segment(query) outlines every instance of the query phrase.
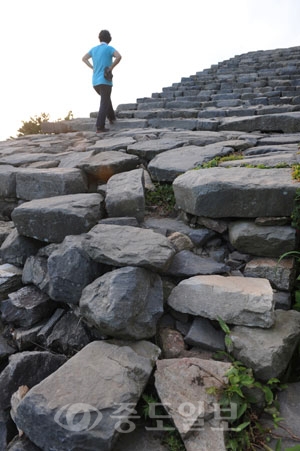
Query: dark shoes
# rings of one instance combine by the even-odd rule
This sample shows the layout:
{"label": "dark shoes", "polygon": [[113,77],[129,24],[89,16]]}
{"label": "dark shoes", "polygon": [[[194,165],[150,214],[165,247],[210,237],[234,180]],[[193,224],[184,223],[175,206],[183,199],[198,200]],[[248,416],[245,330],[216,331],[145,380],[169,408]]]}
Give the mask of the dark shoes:
{"label": "dark shoes", "polygon": [[109,129],[105,128],[100,128],[102,129],[97,129],[96,133],[102,133],[109,132]]}

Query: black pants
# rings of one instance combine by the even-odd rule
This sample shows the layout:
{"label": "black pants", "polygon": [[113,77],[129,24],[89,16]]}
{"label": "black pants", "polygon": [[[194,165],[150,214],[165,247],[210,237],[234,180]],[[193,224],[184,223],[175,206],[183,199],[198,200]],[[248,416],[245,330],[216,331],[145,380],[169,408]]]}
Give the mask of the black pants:
{"label": "black pants", "polygon": [[112,106],[111,97],[112,86],[104,84],[102,84],[94,86],[94,88],[101,98],[100,102],[100,106],[97,118],[96,124],[96,128],[99,129],[103,129],[105,126],[105,119],[107,118],[110,120],[115,120],[115,113]]}

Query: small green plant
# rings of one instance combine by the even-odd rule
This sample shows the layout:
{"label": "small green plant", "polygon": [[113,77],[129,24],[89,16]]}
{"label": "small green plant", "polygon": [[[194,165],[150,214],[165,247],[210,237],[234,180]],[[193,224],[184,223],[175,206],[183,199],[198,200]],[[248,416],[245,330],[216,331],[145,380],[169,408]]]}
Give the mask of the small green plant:
{"label": "small green plant", "polygon": [[154,207],[158,208],[161,215],[166,215],[170,213],[174,210],[175,204],[176,202],[172,185],[167,183],[163,183],[155,182],[154,184],[155,188],[153,191],[149,190],[146,191],[145,201],[147,207]]}
{"label": "small green plant", "polygon": [[[221,409],[225,412],[231,412],[231,406],[235,406],[235,413],[234,417],[226,418],[226,414],[223,419],[228,421],[230,427],[228,433],[227,438],[226,449],[233,451],[251,451],[257,449],[269,449],[266,442],[268,438],[267,432],[261,425],[259,419],[261,411],[268,412],[272,417],[274,427],[276,428],[282,420],[280,416],[276,403],[276,392],[284,387],[277,378],[272,378],[265,384],[255,379],[252,369],[248,368],[240,362],[235,360],[230,353],[221,352],[231,363],[231,367],[225,375],[228,382],[219,389],[212,387],[208,389],[208,393],[218,396]],[[219,324],[225,335],[225,342],[228,349],[232,348],[232,342],[228,325],[220,318],[218,318]],[[262,397],[264,401],[262,407],[258,407],[258,402]]]}
{"label": "small green plant", "polygon": [[222,156],[217,156],[210,160],[199,165],[194,168],[196,170],[201,169],[205,169],[214,167],[218,167],[220,163],[228,161],[240,160],[244,158],[243,154],[235,153],[226,156],[220,157]]}
{"label": "small green plant", "polygon": [[293,179],[298,180],[296,181],[300,181],[300,164],[294,164],[296,165],[292,165],[292,175]]}
{"label": "small green plant", "polygon": [[[144,418],[147,423],[152,427],[156,427],[156,417],[164,418],[163,423],[163,427],[162,431],[164,432],[162,443],[166,446],[169,451],[185,451],[185,447],[183,443],[179,433],[171,421],[171,417],[168,418],[168,415],[160,401],[158,397],[156,392],[154,393],[144,393],[142,396],[142,401],[140,404],[140,408],[142,412]],[[152,417],[155,412],[155,418]]]}

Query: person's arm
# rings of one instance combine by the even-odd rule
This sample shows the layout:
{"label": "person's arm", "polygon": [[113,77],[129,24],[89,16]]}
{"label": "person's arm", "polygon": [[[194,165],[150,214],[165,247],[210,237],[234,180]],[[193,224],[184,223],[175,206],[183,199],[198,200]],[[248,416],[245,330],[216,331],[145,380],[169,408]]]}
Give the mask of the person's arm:
{"label": "person's arm", "polygon": [[114,60],[111,66],[110,67],[110,71],[112,71],[115,66],[120,62],[122,57],[119,52],[115,50],[113,54]]}
{"label": "person's arm", "polygon": [[89,60],[90,60],[91,56],[88,52],[87,54],[86,54],[82,57],[82,61],[90,68],[93,69],[93,65],[91,64]]}

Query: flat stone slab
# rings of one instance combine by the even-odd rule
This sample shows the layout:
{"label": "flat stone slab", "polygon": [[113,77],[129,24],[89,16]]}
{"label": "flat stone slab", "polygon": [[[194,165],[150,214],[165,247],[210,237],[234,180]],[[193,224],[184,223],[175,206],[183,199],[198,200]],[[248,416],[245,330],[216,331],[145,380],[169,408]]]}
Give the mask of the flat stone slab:
{"label": "flat stone slab", "polygon": [[239,118],[235,117],[231,118],[226,118],[222,119],[220,124],[218,130],[222,131],[226,131],[230,130],[250,132],[255,130],[259,130],[263,132],[272,132],[295,133],[300,131],[300,112],[287,112],[289,113],[273,114],[267,114],[259,116],[251,116]]}
{"label": "flat stone slab", "polygon": [[137,156],[147,161],[151,161],[155,156],[163,152],[180,147],[187,143],[185,139],[179,139],[173,138],[163,137],[156,139],[150,139],[146,141],[141,141],[134,144],[128,146],[127,151],[128,154],[132,154]]}
{"label": "flat stone slab", "polygon": [[252,221],[237,221],[229,224],[229,238],[231,245],[241,252],[258,256],[271,257],[275,257],[279,258],[284,253],[294,250],[296,246],[296,230],[290,226],[277,226],[265,225],[261,226],[256,224]]}
{"label": "flat stone slab", "polygon": [[109,217],[135,217],[139,222],[143,221],[145,213],[144,177],[144,169],[137,169],[135,170],[129,171],[114,175],[108,180],[105,200],[106,210]]}
{"label": "flat stone slab", "polygon": [[207,169],[189,171],[174,180],[173,187],[177,206],[184,211],[197,216],[203,216],[215,218],[237,217],[244,218],[254,218],[260,216],[290,216],[293,210],[295,193],[298,186],[297,182],[292,179],[291,169],[222,168],[218,167]]}
{"label": "flat stone slab", "polygon": [[226,383],[226,373],[230,368],[232,364],[221,362],[217,362],[195,358],[183,358],[179,359],[166,359],[157,361],[157,369],[155,372],[155,386],[161,401],[168,413],[171,417],[185,444],[187,450],[195,451],[198,450],[212,450],[225,451],[224,431],[217,409],[216,411],[217,400],[216,396],[207,393],[207,388],[213,387],[220,388],[222,383]]}
{"label": "flat stone slab", "polygon": [[283,311],[285,310],[275,310],[276,319],[274,326],[269,329],[262,329],[257,327],[253,329],[247,327],[239,326],[232,328],[230,336],[232,341],[232,345],[230,350],[236,359],[241,361],[247,366],[252,368],[257,378],[264,380],[272,378],[280,378],[284,372],[300,339],[300,312],[293,310]]}
{"label": "flat stone slab", "polygon": [[81,170],[73,168],[60,168],[38,169],[31,169],[27,168],[16,174],[16,194],[18,198],[25,200],[39,199],[56,196],[80,193],[85,193],[87,190],[87,182]]}
{"label": "flat stone slab", "polygon": [[94,341],[80,351],[60,368],[29,391],[18,406],[16,414],[16,422],[18,426],[32,442],[46,451],[57,449],[64,451],[84,449],[110,451],[112,447],[122,429],[121,423],[131,424],[132,413],[147,383],[160,352],[159,348],[150,342],[141,341],[133,343],[111,343],[103,341]]}
{"label": "flat stone slab", "polygon": [[248,144],[241,140],[229,140],[203,146],[189,145],[175,149],[169,150],[159,154],[151,160],[148,166],[148,170],[153,180],[162,181],[173,181],[178,176],[191,169],[192,169],[206,161],[210,160],[217,156],[226,155],[231,152],[248,147]]}
{"label": "flat stone slab", "polygon": [[106,138],[99,140],[93,145],[88,147],[87,150],[92,150],[96,153],[104,151],[115,151],[122,150],[120,149],[126,150],[128,146],[133,145],[136,141],[134,138],[130,137],[113,137],[109,138]]}
{"label": "flat stone slab", "polygon": [[174,255],[175,251],[169,240],[160,234],[147,229],[143,229],[138,227],[100,224],[93,227],[91,231],[87,233],[85,242],[83,242],[83,246],[92,259],[105,264],[122,267],[123,266],[138,266],[157,271],[166,269]]}
{"label": "flat stone slab", "polygon": [[136,169],[139,162],[140,161],[138,157],[134,155],[129,155],[123,152],[119,151],[104,151],[90,157],[78,164],[78,168],[82,169],[88,176],[90,181],[90,179],[99,182],[106,183],[112,175],[122,172],[129,171],[133,169]]}
{"label": "flat stone slab", "polygon": [[180,312],[203,317],[213,320],[221,319],[230,324],[246,325],[252,327],[259,327],[268,328],[272,326],[275,320],[274,313],[274,307],[273,292],[270,284],[268,280],[259,278],[253,278],[213,275],[204,276],[200,275],[181,281],[172,291],[168,299],[168,304],[174,309]]}
{"label": "flat stone slab", "polygon": [[74,194],[63,196],[57,196],[44,199],[36,199],[25,203],[14,209],[12,214],[12,218],[20,235],[24,235],[41,241],[52,242],[60,242],[68,235],[77,235],[89,231],[98,221],[102,217],[101,206],[103,198],[100,194],[94,193],[89,193],[85,194]]}

